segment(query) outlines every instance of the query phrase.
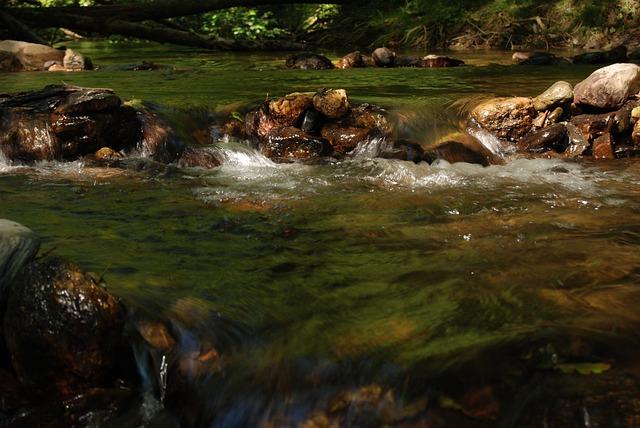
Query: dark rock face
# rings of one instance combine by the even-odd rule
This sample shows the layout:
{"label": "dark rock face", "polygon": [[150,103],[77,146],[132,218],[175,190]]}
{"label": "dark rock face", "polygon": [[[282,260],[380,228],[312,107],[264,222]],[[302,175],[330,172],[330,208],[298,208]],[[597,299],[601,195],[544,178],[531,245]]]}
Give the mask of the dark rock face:
{"label": "dark rock face", "polygon": [[286,60],[285,64],[286,68],[294,69],[311,70],[333,69],[334,67],[333,63],[326,57],[322,55],[313,53],[302,53],[300,54],[289,55]]}
{"label": "dark rock face", "polygon": [[179,156],[181,149],[180,143],[173,137],[171,130],[152,112],[144,108],[137,110],[132,107],[123,105],[119,97],[110,89],[97,89],[66,86],[48,86],[42,90],[18,94],[0,100],[0,150],[9,161],[29,163],[37,161],[70,160],[93,154],[100,149],[106,147],[118,152],[137,152],[160,161],[171,162]]}
{"label": "dark rock face", "polygon": [[209,169],[219,166],[221,163],[215,154],[205,148],[199,148],[187,147],[183,152],[178,162],[178,166],[183,167],[197,167]]}
{"label": "dark rock face", "polygon": [[312,160],[330,154],[331,150],[327,142],[312,136],[294,127],[274,127],[270,131],[265,140],[260,146],[261,152],[266,156],[277,161]]}
{"label": "dark rock face", "polygon": [[0,72],[17,72],[22,70],[22,65],[17,57],[14,53],[5,51],[0,51]]}
{"label": "dark rock face", "polygon": [[93,279],[71,263],[58,259],[49,259],[32,263],[25,268],[10,289],[7,310],[4,318],[5,338],[14,368],[22,385],[34,396],[51,394],[69,396],[88,387],[108,385],[113,381],[117,347],[119,343],[124,321],[124,315],[120,303]]}
{"label": "dark rock face", "polygon": [[333,148],[336,153],[343,154],[347,153],[354,149],[358,144],[360,142],[366,140],[369,135],[369,130],[370,129],[352,126],[346,126],[341,123],[328,123],[321,129],[321,134],[322,138],[326,139]]}
{"label": "dark rock face", "polygon": [[350,68],[357,68],[366,67],[365,61],[360,51],[354,51],[344,56],[338,60],[336,67],[341,69]]}
{"label": "dark rock face", "polygon": [[540,153],[553,150],[559,153],[564,152],[569,145],[569,140],[566,127],[561,124],[554,124],[531,134],[520,140],[517,145],[518,150],[525,152]]}
{"label": "dark rock face", "polygon": [[467,134],[456,133],[445,137],[441,140],[433,145],[424,149],[423,160],[431,163],[437,159],[441,159],[451,163],[463,162],[482,165],[483,166],[499,163],[493,154],[486,148],[482,144],[479,140]]}
{"label": "dark rock face", "polygon": [[452,58],[446,56],[432,55],[427,55],[422,59],[423,67],[430,68],[455,67],[460,66],[465,64],[464,61]]}
{"label": "dark rock face", "polygon": [[395,64],[396,54],[391,50],[385,47],[381,47],[374,50],[372,54],[372,58],[376,66],[381,67],[393,67]]}

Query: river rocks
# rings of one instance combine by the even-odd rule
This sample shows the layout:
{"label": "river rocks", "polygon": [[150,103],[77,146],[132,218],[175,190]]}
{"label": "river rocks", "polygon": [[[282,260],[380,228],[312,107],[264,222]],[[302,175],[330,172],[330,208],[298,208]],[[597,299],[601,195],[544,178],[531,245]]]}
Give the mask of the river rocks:
{"label": "river rocks", "polygon": [[340,123],[328,123],[321,129],[321,135],[333,148],[336,153],[344,154],[349,152],[357,146],[359,142],[366,140],[369,135],[369,130],[370,129],[352,126],[346,126]]}
{"label": "river rocks", "polygon": [[464,61],[452,58],[446,56],[434,55],[426,55],[422,60],[422,66],[428,68],[456,67],[460,66],[465,64]]}
{"label": "river rocks", "polygon": [[423,59],[419,57],[409,56],[396,56],[394,64],[397,67],[423,67],[424,65]]}
{"label": "river rocks", "polygon": [[567,61],[563,58],[560,58],[553,54],[548,52],[517,52],[512,55],[512,60],[521,65],[556,65],[565,61]]}
{"label": "river rocks", "polygon": [[308,70],[315,70],[330,69],[334,68],[333,63],[326,57],[320,54],[310,53],[306,53],[294,54],[287,57],[285,63],[286,68]]}
{"label": "river rocks", "polygon": [[273,119],[279,124],[287,126],[294,126],[299,125],[305,112],[313,105],[313,98],[311,94],[297,93],[293,93],[280,98],[269,101],[268,106],[268,111]]}
{"label": "river rocks", "polygon": [[375,65],[379,67],[393,67],[395,64],[396,53],[391,50],[385,47],[381,47],[374,50],[372,54],[372,58]]}
{"label": "river rocks", "polygon": [[357,68],[366,67],[366,64],[362,54],[358,51],[354,51],[346,55],[339,59],[336,65],[337,68],[345,69],[346,68]]}
{"label": "river rocks", "polygon": [[606,64],[623,63],[628,61],[627,52],[627,48],[624,46],[619,46],[607,51],[589,52],[577,55],[572,58],[573,64]]}
{"label": "river rocks", "polygon": [[16,56],[20,62],[24,71],[38,71],[43,70],[44,63],[48,61],[56,61],[62,64],[65,52],[48,46],[20,41],[10,40],[0,41],[0,51],[10,52]]}
{"label": "river rocks", "polygon": [[22,267],[34,257],[39,248],[39,240],[31,230],[17,223],[4,219],[0,219],[0,310],[5,296],[5,290]]}
{"label": "river rocks", "polygon": [[468,134],[458,133],[454,133],[444,137],[431,146],[424,148],[424,152],[423,159],[430,163],[438,159],[444,160],[450,163],[463,162],[478,164],[485,166],[492,164],[500,163],[498,159],[477,139]]}
{"label": "river rocks", "polygon": [[347,96],[346,91],[342,89],[335,90],[331,89],[323,89],[315,94],[313,97],[313,105],[316,110],[325,116],[330,119],[338,119],[342,118],[348,114],[350,108]]}
{"label": "river rocks", "polygon": [[87,69],[92,69],[93,67],[90,61],[81,54],[71,49],[67,49],[63,58],[63,67],[68,71],[81,71]]}
{"label": "river rocks", "polygon": [[16,72],[22,70],[22,65],[17,57],[14,53],[5,51],[0,51],[0,72]]}
{"label": "river rocks", "polygon": [[35,395],[55,393],[64,396],[69,396],[89,386],[106,385],[113,381],[116,352],[124,322],[124,314],[120,303],[92,278],[71,263],[58,259],[47,259],[32,263],[25,268],[9,291],[9,299],[4,320],[6,343],[11,356],[13,366],[21,383]]}
{"label": "river rocks", "polygon": [[575,97],[574,102],[578,104],[601,109],[615,109],[620,108],[629,97],[640,92],[640,66],[633,64],[614,64],[597,70],[586,79],[576,85],[574,91]]}
{"label": "river rocks", "polygon": [[569,103],[574,99],[573,88],[570,83],[562,81],[558,81],[533,100],[533,107],[538,111],[548,110],[554,107]]}
{"label": "river rocks", "polygon": [[178,166],[183,167],[196,167],[210,169],[214,168],[220,165],[221,163],[220,159],[216,155],[216,154],[204,148],[187,147],[183,150],[179,160],[178,161]]}
{"label": "river rocks", "polygon": [[525,152],[540,153],[552,150],[558,153],[561,153],[565,151],[569,145],[569,139],[566,127],[562,124],[554,124],[530,134],[520,140],[517,144],[518,150]]}
{"label": "river rocks", "polygon": [[482,127],[488,130],[501,139],[506,141],[515,142],[529,133],[532,129],[534,119],[538,116],[530,98],[518,97],[513,98],[498,98],[487,101],[477,106],[471,113],[471,117],[477,121]]}
{"label": "river rocks", "polygon": [[275,127],[271,129],[263,143],[260,147],[261,152],[266,156],[275,160],[281,161],[306,160],[312,160],[330,154],[331,150],[331,146],[326,142],[302,131],[296,127]]}

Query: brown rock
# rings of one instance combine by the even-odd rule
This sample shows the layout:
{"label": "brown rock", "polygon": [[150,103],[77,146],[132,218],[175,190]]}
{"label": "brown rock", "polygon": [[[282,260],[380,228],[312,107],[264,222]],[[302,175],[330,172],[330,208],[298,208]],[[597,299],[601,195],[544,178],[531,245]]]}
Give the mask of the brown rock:
{"label": "brown rock", "polygon": [[306,110],[310,108],[313,104],[313,100],[312,95],[303,93],[293,93],[280,98],[269,101],[268,106],[268,112],[278,124],[286,126],[294,126],[299,125]]}
{"label": "brown rock", "polygon": [[146,109],[138,110],[138,116],[142,125],[142,139],[137,147],[137,151],[144,156],[148,156],[159,162],[170,163],[178,159],[184,150],[184,144],[176,138],[171,128],[166,124],[154,113]]}
{"label": "brown rock", "polygon": [[374,50],[372,54],[372,58],[375,65],[379,67],[393,67],[395,64],[396,53],[391,50],[385,47],[381,47]]}
{"label": "brown rock", "polygon": [[14,54],[20,61],[23,70],[28,71],[41,71],[45,62],[50,61],[54,61],[63,62],[64,52],[50,47],[49,46],[13,40],[0,41],[0,51],[6,51]]}
{"label": "brown rock", "polygon": [[569,140],[569,145],[563,154],[568,157],[577,157],[583,155],[590,148],[590,144],[588,140],[582,133],[574,124],[570,123],[566,123],[565,127],[567,131],[567,135]]}
{"label": "brown rock", "polygon": [[395,159],[414,162],[415,163],[420,163],[424,157],[424,152],[422,148],[419,144],[403,140],[394,141],[392,146],[389,148],[385,148],[379,155],[380,157],[390,159]]}
{"label": "brown rock", "polygon": [[530,98],[517,97],[515,98],[498,98],[487,101],[479,105],[472,111],[471,116],[484,128],[491,132],[500,139],[512,142],[516,142],[521,138],[528,134],[532,129],[534,120],[537,115]]}
{"label": "brown rock", "polygon": [[424,65],[423,59],[419,57],[407,56],[396,56],[395,60],[394,65],[398,67],[423,67]]}
{"label": "brown rock", "polygon": [[274,160],[279,161],[310,160],[329,154],[332,150],[327,142],[313,137],[294,127],[274,127],[270,131],[265,140],[260,146],[261,152],[266,156]]}
{"label": "brown rock", "polygon": [[640,147],[640,121],[636,121],[631,135],[634,146]]}
{"label": "brown rock", "polygon": [[63,58],[63,65],[66,70],[71,71],[81,71],[85,70],[85,57],[81,54],[71,49],[67,49]]}
{"label": "brown rock", "polygon": [[148,345],[155,349],[168,353],[175,348],[176,342],[165,324],[158,321],[146,320],[141,320],[136,323],[135,328]]}
{"label": "brown rock", "polygon": [[24,269],[9,292],[9,300],[4,320],[6,344],[11,355],[12,364],[21,383],[34,394],[56,393],[66,397],[92,386],[108,385],[115,377],[114,368],[116,357],[116,349],[122,333],[124,314],[119,302],[94,280],[73,264],[57,259],[47,259],[31,263]]}
{"label": "brown rock", "polygon": [[613,147],[613,138],[609,132],[605,132],[594,140],[592,150],[594,159],[614,159],[615,157]]}
{"label": "brown rock", "polygon": [[352,68],[360,68],[366,66],[364,59],[360,51],[355,51],[346,55],[339,59],[336,66],[341,69]]}
{"label": "brown rock", "polygon": [[211,169],[220,165],[221,163],[217,156],[212,152],[206,148],[202,148],[186,147],[182,153],[178,162],[178,166],[183,167],[197,167]]}
{"label": "brown rock", "polygon": [[313,104],[316,110],[328,118],[333,119],[338,119],[342,118],[348,114],[350,110],[349,103],[345,89],[339,89],[335,90],[331,89],[324,89],[313,95]]}
{"label": "brown rock", "polygon": [[328,141],[336,153],[343,154],[347,153],[354,149],[359,143],[367,139],[369,135],[369,129],[365,128],[350,126],[346,126],[341,123],[331,122],[324,125],[321,131],[321,137]]}
{"label": "brown rock", "polygon": [[301,53],[290,55],[286,60],[285,65],[287,68],[294,69],[313,70],[330,69],[334,68],[333,63],[325,56],[313,53]]}
{"label": "brown rock", "polygon": [[245,117],[245,134],[249,139],[260,140],[265,139],[270,132],[277,124],[263,109],[259,109],[247,113]]}
{"label": "brown rock", "polygon": [[555,83],[541,94],[534,98],[533,103],[534,108],[538,111],[548,110],[554,107],[566,104],[572,102],[574,97],[573,88],[568,82],[563,81],[559,81]]}
{"label": "brown rock", "polygon": [[623,63],[628,61],[627,52],[627,48],[624,46],[618,46],[608,51],[601,51],[589,52],[577,55],[572,58],[573,64],[606,64]]}
{"label": "brown rock", "polygon": [[450,163],[463,162],[478,164],[485,166],[501,162],[477,139],[467,134],[455,133],[446,136],[431,146],[424,148],[424,154],[423,159],[428,162],[431,163],[437,159],[443,159]]}
{"label": "brown rock", "polygon": [[528,135],[522,139],[516,144],[519,151],[538,153],[544,152],[552,150],[558,153],[561,153],[565,151],[569,145],[569,140],[566,127],[561,124],[554,124]]}
{"label": "brown rock", "polygon": [[112,149],[108,147],[104,147],[100,149],[94,154],[96,160],[99,160],[110,161],[122,158],[122,157],[119,153]]}
{"label": "brown rock", "polygon": [[22,66],[18,58],[14,53],[5,51],[0,51],[0,72],[15,72],[22,71]]}
{"label": "brown rock", "polygon": [[576,104],[603,109],[618,109],[628,100],[630,96],[640,92],[640,66],[634,64],[624,63],[611,65],[597,70],[586,79],[576,85],[574,91],[574,100]]}
{"label": "brown rock", "polygon": [[460,66],[465,64],[464,61],[452,58],[446,56],[434,55],[428,55],[423,58],[423,67],[430,68],[455,67]]}
{"label": "brown rock", "polygon": [[562,62],[568,61],[563,58],[559,58],[552,53],[544,52],[517,52],[512,55],[512,59],[520,65],[555,65]]}
{"label": "brown rock", "polygon": [[615,123],[615,113],[608,113],[604,114],[584,114],[571,117],[570,123],[576,126],[589,142],[593,142],[598,137],[614,129]]}

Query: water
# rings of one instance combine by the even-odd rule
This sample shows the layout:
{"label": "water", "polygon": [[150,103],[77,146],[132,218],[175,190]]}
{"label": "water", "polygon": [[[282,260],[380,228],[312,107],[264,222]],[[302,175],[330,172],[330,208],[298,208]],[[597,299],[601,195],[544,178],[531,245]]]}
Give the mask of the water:
{"label": "water", "polygon": [[[640,262],[640,166],[634,161],[601,162],[523,159],[485,168],[466,164],[420,164],[362,157],[320,165],[276,164],[236,142],[220,141],[213,146],[227,161],[215,171],[175,170],[172,174],[87,168],[80,162],[12,168],[0,160],[0,216],[29,226],[43,238],[43,251],[52,250],[105,277],[110,290],[133,306],[172,318],[186,354],[211,342],[223,357],[220,367],[199,377],[185,404],[175,411],[196,426],[206,421],[214,426],[292,426],[307,422],[348,390],[353,413],[372,395],[380,406],[392,390],[394,405],[418,403],[439,395],[438,408],[465,408],[465,393],[489,384],[503,405],[502,426],[518,426],[520,401],[496,386],[531,380],[522,371],[548,370],[558,364],[608,364],[613,368],[578,389],[586,394],[609,377],[633,374],[637,345]],[[507,68],[508,54],[469,60],[478,66],[455,69],[362,69],[315,72],[280,70],[284,55],[210,53],[145,45],[129,47],[101,43],[79,46],[101,69],[90,73],[28,73],[0,75],[0,92],[34,89],[53,82],[113,88],[121,97],[156,102],[185,133],[214,112],[294,91],[344,87],[354,101],[380,104],[406,119],[410,133],[426,143],[457,127],[460,108],[477,98],[496,95],[536,95],[561,78],[574,84],[589,74],[594,67]],[[146,60],[175,65],[176,71],[126,72],[118,67]],[[589,405],[577,407],[576,420],[589,427],[598,416]],[[361,427],[359,416],[347,412],[343,423]],[[456,406],[442,404],[451,396]]]}

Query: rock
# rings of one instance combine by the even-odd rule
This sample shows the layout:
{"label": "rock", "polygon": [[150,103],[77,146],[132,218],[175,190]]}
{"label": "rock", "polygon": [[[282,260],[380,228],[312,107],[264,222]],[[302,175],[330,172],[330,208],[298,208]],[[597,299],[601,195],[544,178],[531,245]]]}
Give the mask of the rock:
{"label": "rock", "polygon": [[112,383],[115,377],[116,349],[119,343],[124,323],[124,314],[120,303],[92,278],[71,263],[58,259],[47,259],[29,264],[16,279],[9,291],[9,299],[4,319],[6,344],[11,356],[11,361],[20,381],[33,395],[46,396],[50,394],[70,396],[90,387],[103,386]]}
{"label": "rock", "polygon": [[341,119],[349,113],[350,108],[346,92],[344,89],[339,89],[335,90],[331,89],[324,89],[313,95],[313,104],[316,110],[325,116],[330,119]]}
{"label": "rock", "polygon": [[142,140],[137,146],[137,152],[142,155],[150,157],[157,162],[168,163],[176,161],[180,156],[184,149],[184,144],[176,138],[172,130],[167,124],[162,121],[158,115],[147,109],[142,109],[137,112],[139,121],[142,125]]}
{"label": "rock", "polygon": [[562,117],[565,113],[564,109],[561,107],[557,107],[552,111],[550,112],[546,120],[550,123],[557,123]]}
{"label": "rock", "polygon": [[341,69],[352,68],[357,68],[366,67],[365,61],[360,51],[354,51],[344,56],[338,60],[336,67]]}
{"label": "rock", "polygon": [[446,56],[432,55],[428,55],[423,58],[423,67],[430,68],[453,67],[464,65],[464,61],[452,58]]}
{"label": "rock", "polygon": [[573,88],[570,83],[563,81],[558,81],[533,100],[533,107],[538,111],[550,110],[551,108],[572,102],[574,97]]}
{"label": "rock", "polygon": [[0,72],[15,72],[22,71],[22,65],[19,60],[19,59],[14,53],[5,51],[0,51]]}
{"label": "rock", "polygon": [[631,115],[632,119],[636,120],[640,119],[640,107],[634,107],[631,112]]}
{"label": "rock", "polygon": [[78,90],[71,90],[64,99],[61,100],[54,112],[60,115],[83,115],[114,110],[121,106],[122,101],[112,90],[106,89],[78,88]]}
{"label": "rock", "polygon": [[628,61],[627,52],[627,48],[624,46],[619,46],[609,51],[604,51],[590,52],[577,55],[572,58],[573,64],[606,64],[623,63]]}
{"label": "rock", "polygon": [[312,160],[331,153],[331,149],[328,143],[312,136],[294,127],[274,127],[270,131],[265,140],[260,146],[261,152],[267,157],[277,161]]}
{"label": "rock", "polygon": [[573,116],[569,122],[577,127],[588,142],[592,142],[597,138],[604,134],[613,131],[615,126],[615,112],[602,114],[586,114]]}
{"label": "rock", "polygon": [[576,104],[603,109],[619,109],[631,95],[637,94],[640,90],[640,66],[633,64],[626,63],[624,64],[614,64],[597,70],[586,79],[575,86],[574,91],[574,100]]}
{"label": "rock", "polygon": [[50,61],[54,61],[63,62],[64,52],[50,47],[49,46],[13,40],[0,41],[0,51],[6,51],[14,54],[20,62],[24,71],[41,71],[45,62]]}
{"label": "rock", "polygon": [[44,63],[43,68],[44,71],[56,72],[61,71],[67,71],[62,63],[61,63],[57,61],[48,61]]}
{"label": "rock", "polygon": [[177,345],[176,341],[166,325],[162,322],[145,319],[136,322],[134,326],[149,347],[167,353],[172,351]]}
{"label": "rock", "polygon": [[565,127],[567,131],[567,135],[569,140],[569,145],[563,154],[568,157],[576,157],[581,156],[590,148],[590,144],[586,137],[582,133],[574,124],[570,123],[566,123]]}
{"label": "rock", "polygon": [[540,153],[552,150],[558,153],[561,153],[565,151],[569,145],[569,139],[566,127],[562,124],[554,124],[545,128],[530,134],[522,139],[516,144],[519,151],[535,153]]}
{"label": "rock", "polygon": [[100,149],[94,154],[94,158],[99,161],[111,161],[116,160],[122,158],[122,155],[118,152],[108,147],[104,147]]}
{"label": "rock", "polygon": [[85,57],[81,54],[71,49],[66,49],[63,59],[63,65],[66,70],[71,71],[81,71],[87,69],[91,69],[86,66],[90,63],[85,61]]}
{"label": "rock", "polygon": [[215,154],[206,148],[200,148],[186,147],[182,153],[178,162],[178,166],[183,167],[197,167],[209,169],[215,168],[221,164],[221,162]]}
{"label": "rock", "polygon": [[394,65],[398,67],[423,67],[424,63],[422,59],[418,57],[408,56],[396,56],[395,60]]}
{"label": "rock", "polygon": [[610,132],[606,132],[594,139],[592,146],[593,158],[596,159],[613,159],[615,158],[613,146],[614,141],[612,136]]}
{"label": "rock", "polygon": [[40,241],[31,230],[19,224],[9,220],[4,219],[0,219],[0,309],[4,300],[5,290],[21,268],[35,256],[39,248]]}
{"label": "rock", "polygon": [[516,97],[514,98],[498,98],[487,101],[475,107],[471,113],[471,117],[477,121],[481,126],[491,132],[500,139],[512,142],[516,142],[530,132],[533,126],[533,122],[537,115],[530,98]]}
{"label": "rock", "polygon": [[396,159],[418,163],[422,161],[424,156],[424,152],[422,148],[419,144],[403,140],[395,141],[391,147],[382,151],[379,155],[380,157],[390,159]]}
{"label": "rock", "polygon": [[548,52],[517,52],[512,55],[512,60],[516,62],[520,65],[555,65],[564,61],[567,61],[563,58],[560,58],[553,54]]}
{"label": "rock", "polygon": [[312,133],[319,133],[321,128],[325,121],[325,117],[316,110],[312,108],[305,112],[302,123],[300,129],[305,132]]}
{"label": "rock", "polygon": [[131,65],[126,67],[125,70],[130,71],[140,71],[161,70],[165,70],[172,69],[172,67],[168,65],[160,64],[149,61],[143,61],[139,64]]}
{"label": "rock", "polygon": [[381,47],[374,50],[372,54],[372,58],[375,65],[379,67],[393,67],[395,64],[396,53],[391,50],[385,47]]}
{"label": "rock", "polygon": [[374,105],[364,103],[351,109],[351,113],[348,119],[349,123],[356,127],[366,128],[375,132],[379,136],[386,136],[390,134],[392,130],[392,127],[387,118],[387,112],[383,109]]}
{"label": "rock", "polygon": [[279,125],[290,126],[295,126],[300,125],[305,112],[313,105],[313,100],[312,95],[303,93],[293,93],[280,98],[269,101],[268,106],[268,111],[271,116]]}
{"label": "rock", "polygon": [[307,52],[307,53],[294,54],[287,57],[285,64],[286,67],[291,69],[314,70],[329,69],[333,69],[334,67],[333,63],[326,57],[322,55]]}
{"label": "rock", "polygon": [[640,121],[636,121],[636,122],[632,131],[631,137],[633,142],[634,146],[639,147],[640,147]]}
{"label": "rock", "polygon": [[455,133],[446,136],[431,146],[424,148],[423,160],[431,163],[437,159],[443,159],[450,163],[463,162],[478,164],[485,166],[500,163],[498,159],[477,139],[467,134],[459,133]]}
{"label": "rock", "polygon": [[369,129],[352,126],[346,126],[340,123],[331,122],[326,124],[321,131],[321,135],[323,139],[327,140],[335,152],[341,154],[346,154],[352,150],[361,142],[366,140],[369,136]]}

